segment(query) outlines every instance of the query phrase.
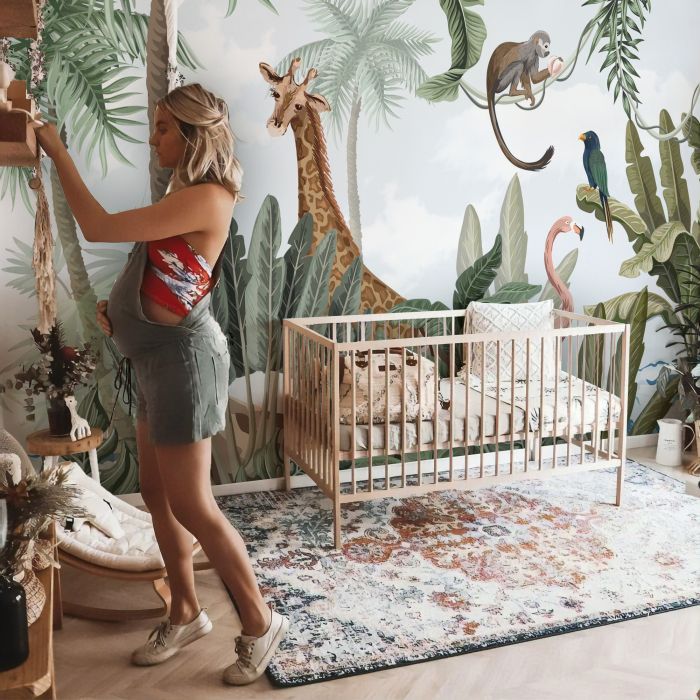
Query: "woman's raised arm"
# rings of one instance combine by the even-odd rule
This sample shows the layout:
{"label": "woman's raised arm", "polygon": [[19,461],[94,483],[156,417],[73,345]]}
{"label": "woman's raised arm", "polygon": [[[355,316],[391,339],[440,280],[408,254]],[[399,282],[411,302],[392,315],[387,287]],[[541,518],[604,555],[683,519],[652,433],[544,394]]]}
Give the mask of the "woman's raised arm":
{"label": "woman's raised arm", "polygon": [[225,188],[217,184],[204,184],[194,185],[175,192],[153,205],[116,213],[108,213],[89,191],[78,171],[73,160],[62,142],[54,125],[48,124],[36,129],[38,140],[48,156],[54,161],[68,204],[86,240],[93,242],[124,242],[158,240],[176,235],[208,229],[212,227],[227,227],[232,213],[234,198]]}

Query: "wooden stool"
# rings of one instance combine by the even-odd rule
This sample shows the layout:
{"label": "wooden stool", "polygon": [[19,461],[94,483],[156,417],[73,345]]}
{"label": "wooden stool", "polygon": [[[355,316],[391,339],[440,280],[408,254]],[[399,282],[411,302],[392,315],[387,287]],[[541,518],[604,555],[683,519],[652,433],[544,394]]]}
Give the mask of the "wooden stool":
{"label": "wooden stool", "polygon": [[50,435],[48,429],[34,432],[27,436],[27,451],[31,454],[35,454],[45,457],[44,468],[51,468],[58,464],[59,457],[63,457],[82,452],[88,452],[92,478],[100,484],[100,479],[97,455],[97,449],[103,441],[103,431],[98,428],[91,428],[91,435],[82,439],[72,441],[69,436],[54,437]]}

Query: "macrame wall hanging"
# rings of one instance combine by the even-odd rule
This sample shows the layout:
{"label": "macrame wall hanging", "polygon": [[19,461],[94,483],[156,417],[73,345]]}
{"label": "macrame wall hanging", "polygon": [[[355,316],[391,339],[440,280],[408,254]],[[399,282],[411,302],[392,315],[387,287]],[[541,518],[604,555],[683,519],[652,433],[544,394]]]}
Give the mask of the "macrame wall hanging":
{"label": "macrame wall hanging", "polygon": [[168,93],[184,83],[184,76],[178,71],[177,60],[177,42],[178,34],[177,11],[177,4],[176,0],[164,0],[163,5],[165,20],[168,51],[167,76],[168,80]]}
{"label": "macrame wall hanging", "polygon": [[[35,273],[39,312],[38,330],[43,334],[48,334],[56,319],[55,273],[53,267],[53,238],[51,230],[49,207],[43,183],[41,162],[42,154],[30,122],[36,121],[37,114],[34,101],[26,92],[26,81],[14,80],[14,71],[8,60],[10,41],[6,38],[0,38],[0,165],[28,166],[33,168],[28,186],[36,192],[37,197],[32,265]],[[45,77],[43,52],[41,48],[41,36],[44,26],[43,11],[46,0],[36,0],[36,36],[31,39],[29,49],[30,73],[30,94],[35,92]]]}

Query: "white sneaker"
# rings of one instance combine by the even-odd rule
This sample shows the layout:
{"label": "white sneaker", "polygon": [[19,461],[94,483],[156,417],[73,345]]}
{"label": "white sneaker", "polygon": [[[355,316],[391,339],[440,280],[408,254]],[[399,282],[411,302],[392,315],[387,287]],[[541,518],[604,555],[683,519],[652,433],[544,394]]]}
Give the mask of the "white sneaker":
{"label": "white sneaker", "polygon": [[195,641],[210,632],[213,626],[204,607],[191,622],[181,625],[172,625],[169,619],[160,623],[150,634],[147,642],[133,653],[131,659],[133,664],[139,666],[146,666],[155,665],[165,661],[173,656],[185,646]]}
{"label": "white sneaker", "polygon": [[223,679],[226,683],[234,685],[245,685],[253,682],[263,674],[278,646],[288,631],[289,622],[287,618],[272,610],[271,615],[271,623],[266,633],[260,637],[256,637],[248,635],[242,635],[236,638],[236,651],[239,657],[233,664],[225,669]]}

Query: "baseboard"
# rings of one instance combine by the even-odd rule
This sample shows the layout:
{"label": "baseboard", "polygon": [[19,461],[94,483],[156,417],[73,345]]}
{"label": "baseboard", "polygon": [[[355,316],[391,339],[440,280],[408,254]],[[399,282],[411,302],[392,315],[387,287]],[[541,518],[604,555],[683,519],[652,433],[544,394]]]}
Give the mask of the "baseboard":
{"label": "baseboard", "polygon": [[[212,488],[215,497],[255,492],[281,490],[285,488],[283,476],[278,478],[266,479],[235,483],[215,485]],[[629,436],[627,442],[628,450],[657,444],[658,434],[650,434],[639,436]],[[291,478],[292,488],[301,488],[315,485],[311,478],[305,475],[298,475]],[[121,494],[119,498],[137,507],[143,506],[143,501],[139,492],[130,494]],[[350,474],[341,474],[341,482],[350,481]],[[493,460],[493,453],[489,453],[489,457]]]}
{"label": "baseboard", "polygon": [[636,436],[628,436],[627,446],[632,449],[642,447],[656,445],[658,440],[658,432],[653,434],[642,435]]}

